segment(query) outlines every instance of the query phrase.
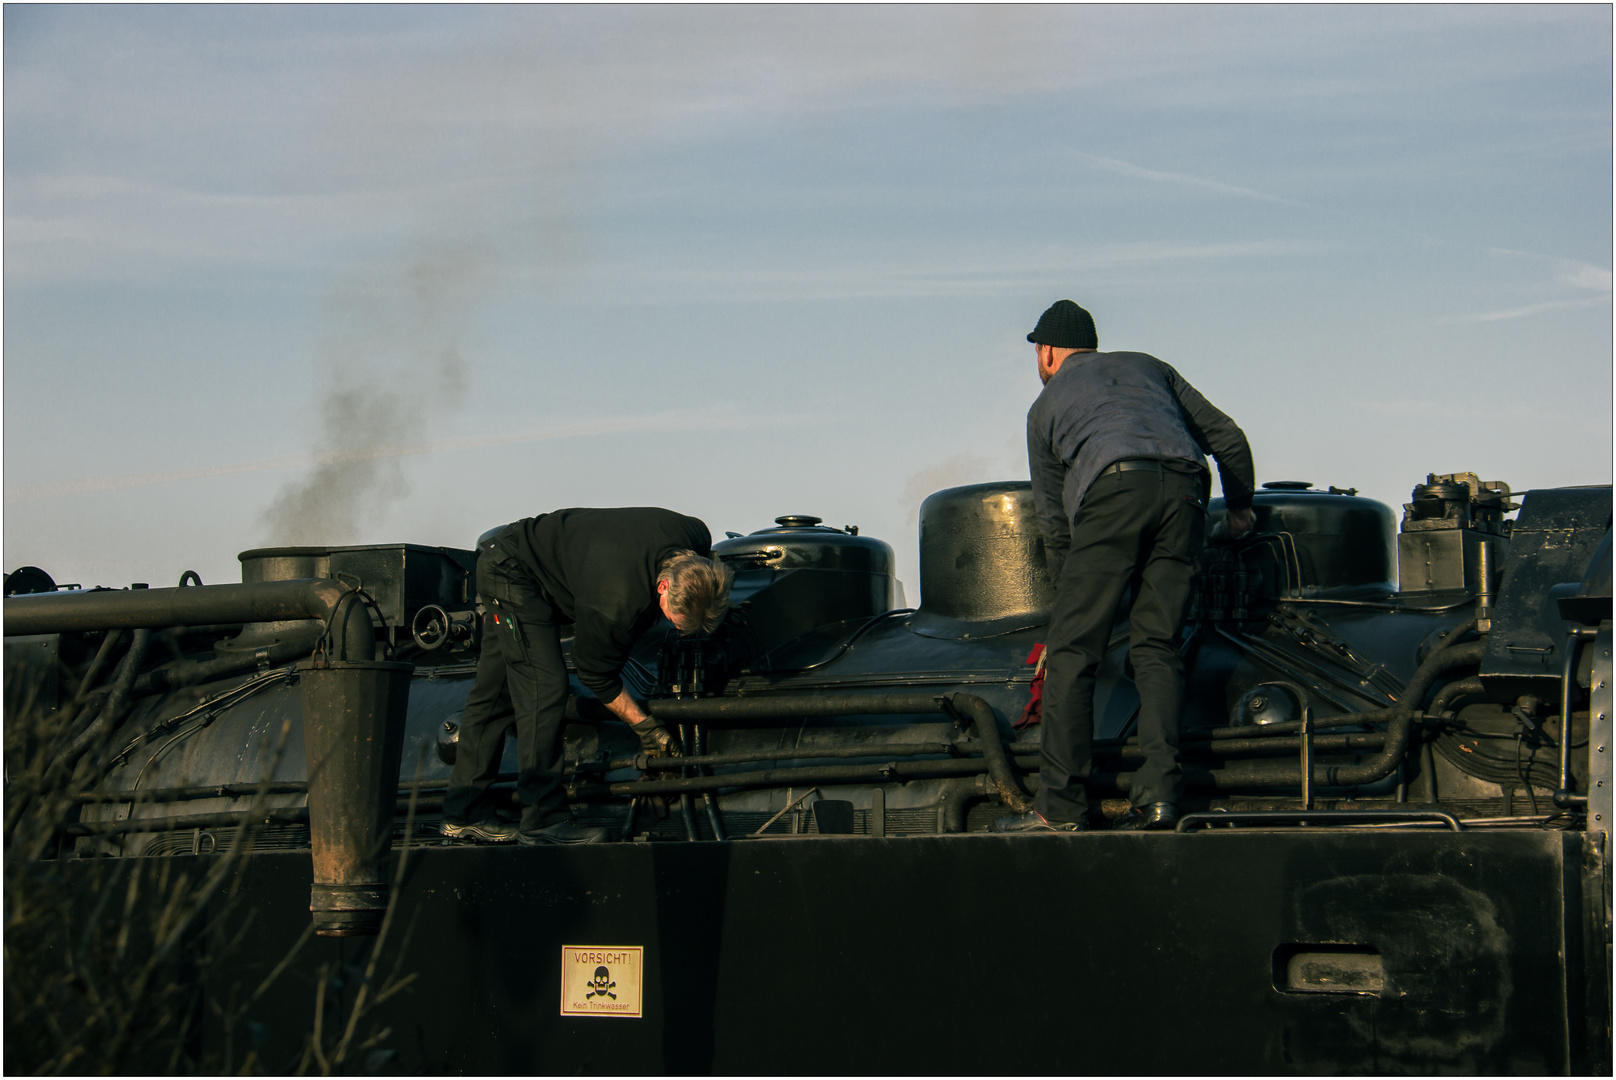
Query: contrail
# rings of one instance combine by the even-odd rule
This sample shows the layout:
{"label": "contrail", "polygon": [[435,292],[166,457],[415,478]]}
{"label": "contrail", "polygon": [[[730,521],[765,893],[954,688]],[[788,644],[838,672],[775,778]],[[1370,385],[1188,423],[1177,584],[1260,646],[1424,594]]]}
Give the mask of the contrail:
{"label": "contrail", "polygon": [[786,423],[798,418],[759,415],[737,416],[664,412],[647,415],[585,421],[556,427],[491,436],[451,438],[407,443],[388,443],[327,452],[302,453],[259,461],[167,472],[94,477],[52,483],[6,486],[4,503],[28,502],[64,496],[121,490],[166,483],[291,468],[303,468],[510,444],[628,432],[665,432],[743,428]]}
{"label": "contrail", "polygon": [[1218,192],[1306,209],[1312,209],[1308,204],[1268,193],[1196,176],[1148,169],[1123,160],[1073,151],[1074,155],[1098,168],[1131,177],[1196,187]]}

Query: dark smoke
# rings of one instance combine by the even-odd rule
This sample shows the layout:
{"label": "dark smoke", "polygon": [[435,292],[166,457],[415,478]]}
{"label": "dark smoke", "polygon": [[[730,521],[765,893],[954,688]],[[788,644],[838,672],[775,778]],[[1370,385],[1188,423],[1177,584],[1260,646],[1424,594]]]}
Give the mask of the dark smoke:
{"label": "dark smoke", "polygon": [[321,424],[315,450],[333,458],[284,488],[262,517],[275,545],[337,545],[358,542],[367,524],[382,518],[391,504],[410,494],[401,459],[395,456],[365,456],[368,448],[419,440],[429,423],[439,431],[463,404],[468,367],[459,342],[488,274],[480,248],[468,245],[441,246],[365,283],[355,282],[340,290],[332,305],[331,330],[320,354],[322,384],[315,402]]}

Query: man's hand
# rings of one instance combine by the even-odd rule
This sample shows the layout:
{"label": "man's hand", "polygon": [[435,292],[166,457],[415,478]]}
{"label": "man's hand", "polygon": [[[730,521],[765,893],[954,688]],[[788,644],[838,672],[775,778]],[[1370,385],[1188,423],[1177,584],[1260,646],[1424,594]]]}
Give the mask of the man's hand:
{"label": "man's hand", "polygon": [[1230,510],[1227,515],[1229,536],[1233,539],[1239,538],[1251,529],[1253,525],[1254,518],[1252,509],[1248,507],[1240,511]]}
{"label": "man's hand", "polygon": [[618,696],[610,702],[605,702],[606,708],[623,721],[631,725],[636,725],[648,719],[648,715],[638,701],[631,696],[626,688],[621,690]]}
{"label": "man's hand", "polygon": [[648,755],[665,757],[682,756],[676,739],[660,722],[646,713],[640,703],[633,698],[625,687],[613,701],[606,703],[606,707],[620,719],[629,724],[639,739],[643,750]]}
{"label": "man's hand", "polygon": [[648,755],[654,757],[678,757],[683,756],[677,741],[671,733],[655,718],[649,717],[632,728],[638,737],[643,751]]}

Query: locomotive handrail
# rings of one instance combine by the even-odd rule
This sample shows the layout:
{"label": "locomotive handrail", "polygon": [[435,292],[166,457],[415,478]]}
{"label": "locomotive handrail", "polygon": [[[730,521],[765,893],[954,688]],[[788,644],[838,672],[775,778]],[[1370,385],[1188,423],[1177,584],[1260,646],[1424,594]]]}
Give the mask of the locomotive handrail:
{"label": "locomotive handrail", "polygon": [[[641,780],[610,783],[581,783],[569,787],[569,792],[581,801],[646,795],[695,793],[733,787],[779,787],[800,785],[869,782],[877,783],[910,780],[991,775],[980,757],[939,759],[907,760],[894,756],[871,764],[814,766],[764,770],[677,779]],[[1030,770],[1038,768],[1038,758],[1028,756],[1006,760],[1016,768]]]}
{"label": "locomotive handrail", "polygon": [[[651,704],[651,712],[660,719],[674,723],[773,718],[784,716],[825,716],[870,714],[910,714],[940,711],[968,717],[982,742],[984,758],[1002,801],[1020,814],[1031,807],[1030,799],[1019,785],[1006,757],[992,706],[976,695],[962,693],[940,694],[908,691],[867,694],[854,693],[832,694],[766,695],[752,697],[657,700]],[[641,787],[639,793],[653,793]]]}
{"label": "locomotive handrail", "polygon": [[1464,832],[1464,826],[1457,817],[1445,811],[1423,810],[1309,810],[1240,811],[1196,813],[1183,816],[1175,827],[1177,832],[1186,833],[1203,826],[1218,824],[1291,822],[1324,825],[1353,823],[1374,824],[1441,823],[1454,832]]}
{"label": "locomotive handrail", "polygon": [[722,766],[788,760],[883,759],[893,757],[916,757],[929,756],[972,757],[978,755],[962,754],[959,744],[943,742],[880,744],[872,747],[836,748],[781,748],[677,757],[654,757],[646,754],[593,762],[579,762],[577,771],[601,773],[627,769],[646,771],[672,771],[691,766]]}
{"label": "locomotive handrail", "polygon": [[1571,788],[1571,757],[1572,741],[1571,704],[1576,677],[1576,666],[1583,643],[1597,637],[1598,629],[1587,627],[1572,627],[1568,633],[1561,681],[1559,786],[1553,797],[1554,805],[1562,810],[1586,805],[1587,795],[1574,792]]}

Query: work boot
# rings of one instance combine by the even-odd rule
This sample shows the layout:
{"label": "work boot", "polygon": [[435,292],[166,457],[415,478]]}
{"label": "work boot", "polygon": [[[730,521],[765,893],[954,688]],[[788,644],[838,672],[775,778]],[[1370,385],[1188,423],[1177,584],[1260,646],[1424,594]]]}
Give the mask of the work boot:
{"label": "work boot", "polygon": [[1030,810],[1022,814],[1012,814],[995,818],[990,830],[999,833],[1045,833],[1085,831],[1089,828],[1088,821],[1072,822],[1052,822],[1035,810]]}
{"label": "work boot", "polygon": [[452,839],[491,843],[506,843],[517,839],[518,829],[516,825],[491,818],[476,822],[458,822],[445,818],[440,824],[439,831],[442,836]]}
{"label": "work boot", "polygon": [[602,843],[609,841],[612,829],[605,827],[582,826],[569,819],[564,819],[534,831],[519,831],[517,837],[519,844],[527,846],[553,844],[568,845]]}
{"label": "work boot", "polygon": [[1155,802],[1142,807],[1132,807],[1114,820],[1110,828],[1114,831],[1162,831],[1175,829],[1179,816],[1175,804],[1168,802]]}

